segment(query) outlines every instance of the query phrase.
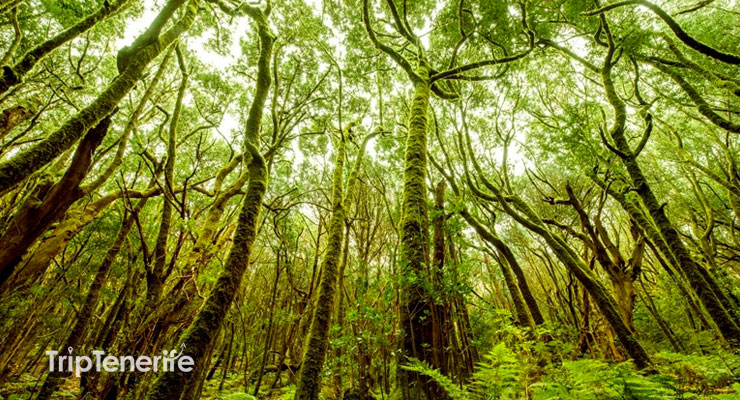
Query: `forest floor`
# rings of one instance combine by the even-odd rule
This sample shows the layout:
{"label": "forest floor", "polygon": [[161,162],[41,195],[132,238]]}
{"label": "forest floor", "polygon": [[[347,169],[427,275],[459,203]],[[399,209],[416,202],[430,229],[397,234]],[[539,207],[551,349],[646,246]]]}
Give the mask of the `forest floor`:
{"label": "forest floor", "polygon": [[[662,352],[651,355],[655,363],[653,373],[645,373],[635,370],[630,361],[621,363],[590,359],[554,361],[540,365],[532,362],[528,355],[511,351],[507,346],[501,344],[494,347],[480,363],[469,384],[461,388],[425,365],[411,363],[410,368],[435,379],[447,389],[453,400],[529,399],[535,400],[653,400],[691,399],[702,400],[740,400],[740,356],[730,354],[696,355]],[[243,371],[229,371],[224,375],[223,370],[217,370],[213,377],[205,382],[201,399],[206,400],[293,400],[296,387],[285,373],[274,390],[268,390],[275,377],[271,374],[266,375],[262,389],[257,397],[244,393]],[[5,384],[0,392],[0,400],[29,400],[38,389],[38,378],[25,373],[20,378]],[[63,387],[54,395],[53,399],[79,399],[79,379],[68,379]],[[325,385],[321,400],[339,400],[332,385]],[[393,397],[379,392],[373,394],[377,400],[385,400]],[[249,386],[248,393],[255,389]]]}

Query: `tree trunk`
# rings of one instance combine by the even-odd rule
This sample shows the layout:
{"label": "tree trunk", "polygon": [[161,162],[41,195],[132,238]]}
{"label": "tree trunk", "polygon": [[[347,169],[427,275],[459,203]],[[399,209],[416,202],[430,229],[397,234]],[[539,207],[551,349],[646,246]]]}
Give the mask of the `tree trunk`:
{"label": "tree trunk", "polygon": [[328,346],[329,331],[335,296],[335,289],[337,278],[337,269],[341,254],[343,240],[346,208],[344,203],[343,182],[345,155],[345,136],[349,131],[338,140],[334,168],[332,186],[332,215],[329,225],[329,235],[327,241],[327,246],[321,269],[322,273],[320,278],[318,295],[315,304],[311,327],[309,332],[302,364],[299,374],[298,383],[295,395],[295,400],[317,400],[321,385],[319,376],[324,363]]}
{"label": "tree trunk", "polygon": [[224,266],[223,270],[194,320],[180,338],[179,342],[184,351],[184,355],[191,356],[195,364],[192,372],[184,372],[179,370],[159,375],[148,393],[148,399],[153,400],[178,399],[193,399],[199,396],[198,389],[203,371],[210,358],[213,346],[225,316],[232,304],[249,263],[252,247],[256,237],[260,212],[268,181],[268,172],[264,157],[258,150],[261,123],[265,104],[271,83],[270,64],[273,43],[275,38],[270,29],[265,12],[250,8],[249,14],[256,22],[260,40],[260,53],[258,61],[257,81],[254,99],[250,107],[246,125],[245,146],[250,151],[251,159],[249,166],[249,183],[243,201],[231,249]]}
{"label": "tree trunk", "polygon": [[10,222],[9,226],[0,239],[4,246],[0,251],[0,285],[4,284],[11,275],[27,250],[47,229],[63,215],[69,207],[84,194],[79,185],[87,174],[95,149],[99,146],[107,132],[110,122],[110,116],[108,116],[86,135],[78,146],[71,164],[61,179],[45,192],[42,187],[37,188],[37,194],[26,202]]}
{"label": "tree trunk", "polygon": [[329,225],[329,233],[326,251],[322,265],[322,273],[311,326],[306,344],[306,348],[299,374],[297,388],[295,396],[295,400],[317,400],[321,386],[319,375],[323,367],[328,347],[329,331],[334,305],[338,263],[339,265],[345,231],[346,213],[351,205],[351,200],[354,193],[354,187],[358,178],[366,145],[371,135],[367,135],[363,141],[358,153],[345,191],[343,187],[344,165],[346,156],[346,137],[352,133],[352,124],[339,140],[333,175],[332,206],[332,216]]}
{"label": "tree trunk", "polygon": [[[77,316],[77,319],[69,335],[60,349],[59,354],[63,354],[69,348],[73,349],[80,344],[85,334],[89,323],[93,316],[101,289],[106,280],[107,274],[127,235],[133,223],[133,216],[130,216],[120,227],[118,235],[111,246],[103,261],[99,266],[90,288]],[[49,373],[38,395],[37,400],[44,400],[49,399],[61,383],[63,379],[71,375],[72,371],[59,371],[58,369]],[[137,205],[138,211],[143,207],[148,199],[143,199]],[[93,151],[88,151],[88,157],[91,157]],[[91,135],[96,130],[92,130],[86,138]],[[102,139],[102,135],[98,138],[98,144]]]}
{"label": "tree trunk", "polygon": [[[613,64],[614,48],[612,43],[609,48],[601,73],[602,80],[607,99],[614,111],[614,122],[609,133],[614,142],[615,148],[610,146],[610,150],[619,156],[631,180],[631,186],[640,198],[670,252],[675,258],[677,267],[681,270],[694,289],[723,336],[733,349],[740,349],[740,329],[732,314],[733,310],[728,308],[729,300],[719,287],[713,287],[702,275],[701,268],[692,257],[675,229],[648,183],[637,160],[638,153],[633,152],[625,133],[625,129],[627,116],[625,103],[617,94],[611,74]],[[644,117],[646,126],[645,139],[652,128],[652,117],[649,113]],[[627,193],[626,196],[630,196],[634,193]],[[609,144],[604,137],[605,144]]]}
{"label": "tree trunk", "polygon": [[426,292],[424,282],[429,279],[429,223],[426,188],[428,111],[430,97],[429,68],[425,65],[420,65],[416,72],[421,78],[414,82],[414,93],[410,110],[405,157],[401,225],[400,275],[402,279],[400,310],[402,335],[397,375],[400,382],[401,397],[405,400],[442,399],[447,398],[446,392],[431,379],[403,368],[407,357],[413,357],[430,363],[434,363],[434,332],[440,330],[433,325],[432,311],[432,301]]}
{"label": "tree trunk", "polygon": [[[187,66],[178,43],[176,46],[176,52],[182,78],[169,127],[167,145],[167,157],[164,169],[164,186],[160,222],[154,252],[154,262],[152,267],[146,271],[147,288],[145,309],[145,313],[153,313],[161,296],[163,286],[168,274],[166,269],[167,253],[167,247],[172,218],[174,195],[174,173],[176,157],[177,139],[177,128],[188,83],[188,77]],[[176,257],[177,251],[171,256]]]}
{"label": "tree trunk", "polygon": [[18,105],[4,110],[0,115],[0,139],[4,138],[13,128],[29,118],[34,114],[31,111],[22,106]]}
{"label": "tree trunk", "polygon": [[3,94],[16,84],[20,83],[25,75],[34,67],[37,62],[60,46],[82,34],[92,28],[99,22],[107,18],[128,5],[131,0],[117,0],[111,4],[106,1],[102,7],[66,30],[60,33],[43,43],[35,47],[28,52],[13,66],[3,66],[0,76],[0,94]]}

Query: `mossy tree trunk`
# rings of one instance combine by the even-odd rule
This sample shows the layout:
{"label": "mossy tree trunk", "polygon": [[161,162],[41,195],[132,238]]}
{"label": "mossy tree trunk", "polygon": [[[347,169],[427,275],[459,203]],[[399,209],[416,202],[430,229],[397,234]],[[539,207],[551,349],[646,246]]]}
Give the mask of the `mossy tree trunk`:
{"label": "mossy tree trunk", "polygon": [[434,326],[432,303],[424,285],[430,275],[429,214],[428,210],[426,177],[427,163],[428,110],[431,90],[428,66],[421,65],[415,71],[419,78],[414,83],[414,90],[409,115],[404,166],[404,179],[402,203],[400,268],[401,283],[400,322],[403,333],[401,344],[401,356],[397,373],[400,383],[401,394],[404,399],[437,398],[447,398],[446,392],[431,380],[403,368],[406,356],[429,362],[436,368],[441,367],[434,364],[434,337],[439,328]]}
{"label": "mossy tree trunk", "polygon": [[[533,211],[524,203],[520,199],[516,199],[517,207],[531,219],[524,223],[536,233],[540,234],[554,252],[559,259],[579,281],[599,308],[620,342],[630,356],[634,361],[636,366],[641,369],[651,365],[651,360],[623,318],[613,298],[595,275],[580,258],[573,249],[569,247],[563,238],[549,231],[542,223]],[[534,225],[529,224],[534,221]]]}
{"label": "mossy tree trunk", "polygon": [[635,150],[631,148],[625,132],[627,117],[625,102],[617,94],[611,72],[615,63],[615,47],[605,16],[600,15],[602,26],[608,27],[606,31],[609,47],[601,72],[601,76],[607,99],[614,112],[614,121],[608,133],[615,145],[611,146],[606,138],[602,138],[606,146],[619,157],[630,178],[632,187],[641,200],[671,254],[675,257],[676,263],[697,294],[699,298],[726,341],[735,349],[740,349],[740,327],[732,315],[731,303],[719,287],[713,287],[701,271],[702,267],[695,261],[682,241],[676,229],[666,215],[664,209],[649,184],[637,160],[639,154],[648,138],[652,129],[652,117],[648,112],[644,117],[646,127],[642,139]]}
{"label": "mossy tree trunk", "polygon": [[[146,272],[147,289],[145,310],[149,313],[153,312],[160,298],[164,283],[169,271],[165,268],[167,259],[167,248],[173,212],[173,204],[176,200],[172,192],[174,188],[174,177],[176,156],[178,124],[181,114],[183,101],[187,89],[189,76],[186,63],[178,43],[175,48],[182,78],[178,91],[177,98],[171,118],[168,133],[166,162],[164,168],[163,201],[159,227],[154,252],[154,263]],[[177,257],[175,253],[172,257]]]}
{"label": "mossy tree trunk", "polygon": [[3,110],[0,114],[0,139],[2,139],[16,126],[30,118],[35,113],[25,107],[19,105]]}
{"label": "mossy tree trunk", "polygon": [[432,221],[433,232],[432,237],[433,248],[432,253],[432,276],[435,287],[436,294],[435,298],[442,299],[433,303],[434,326],[440,330],[436,332],[434,341],[435,365],[439,366],[441,372],[445,375],[450,375],[451,370],[450,353],[454,348],[454,329],[451,316],[452,304],[448,288],[448,279],[451,275],[446,267],[445,224],[447,217],[445,213],[445,180],[440,180],[434,190],[434,205]]}
{"label": "mossy tree trunk", "polygon": [[59,181],[52,185],[42,184],[36,187],[35,192],[23,205],[10,222],[9,226],[0,238],[4,246],[0,250],[0,285],[6,282],[22,259],[27,249],[55,222],[66,212],[68,208],[84,194],[81,188],[80,184],[88,172],[93,153],[105,136],[112,118],[108,116],[92,129],[80,143],[68,169]]}
{"label": "mossy tree trunk", "polygon": [[474,217],[466,210],[462,210],[460,213],[482,239],[496,248],[499,254],[497,254],[492,251],[487,251],[494,257],[501,267],[504,280],[510,294],[518,322],[522,326],[535,330],[535,322],[528,306],[527,305],[514,276],[509,258],[504,255],[500,248],[509,248],[500,239],[487,229]]}
{"label": "mossy tree trunk", "polygon": [[153,326],[158,325],[165,329],[173,323],[188,319],[202,303],[197,300],[200,291],[197,285],[197,278],[202,270],[220,247],[230,236],[231,229],[227,229],[219,235],[217,229],[229,200],[241,191],[249,176],[248,172],[242,173],[234,183],[224,190],[221,189],[224,178],[242,162],[243,157],[239,154],[216,174],[214,186],[215,199],[209,208],[201,225],[196,242],[186,255],[182,264],[187,269],[181,272],[172,287],[162,296],[168,300],[159,302],[154,312],[147,315],[143,323],[132,333],[132,337],[143,337]]}
{"label": "mossy tree trunk", "polygon": [[[639,232],[633,224],[632,235],[635,242],[631,255],[628,260],[623,256],[618,246],[614,244],[601,221],[600,214],[605,202],[605,193],[603,194],[596,214],[593,218],[587,213],[570,184],[566,184],[565,189],[568,196],[568,200],[551,201],[555,203],[572,205],[578,215],[581,227],[583,232],[574,232],[592,254],[594,258],[606,273],[612,286],[616,302],[621,311],[627,325],[634,331],[633,320],[633,314],[636,295],[634,291],[634,282],[639,278],[642,268],[642,261],[645,244],[644,238],[640,236]],[[556,222],[550,222],[559,226],[565,227]],[[583,258],[588,260],[588,254]]]}
{"label": "mossy tree trunk", "polygon": [[[32,253],[27,253],[13,277],[12,286],[12,291],[16,292],[22,290],[42,276],[51,262],[82,229],[97,218],[100,213],[113,202],[119,199],[125,194],[121,191],[117,190],[104,195],[94,202],[69,209],[53,230],[49,230],[41,242]],[[81,186],[83,196],[92,192],[108,179],[121,163],[126,147],[128,136],[133,130],[145,105],[149,100],[154,89],[164,73],[169,58],[169,52],[162,61],[150,84],[140,99],[137,107],[131,115],[122,135],[113,161],[108,165],[103,173],[96,177],[92,183]],[[140,197],[150,197],[160,193],[159,188],[151,188],[143,192],[126,191],[125,196],[129,198]],[[10,285],[0,286],[0,297],[4,297],[9,292],[5,289]]]}
{"label": "mossy tree trunk", "polygon": [[[411,61],[402,55],[402,51],[382,42],[371,25],[369,0],[364,0],[362,14],[363,23],[368,37],[375,47],[387,55],[406,72],[414,88],[414,92],[410,110],[405,154],[401,225],[401,250],[400,257],[401,297],[400,324],[402,340],[397,375],[402,399],[447,398],[446,392],[435,381],[405,369],[406,356],[430,362],[435,369],[441,367],[434,364],[434,344],[435,332],[440,332],[442,328],[433,326],[438,322],[434,317],[433,301],[424,286],[431,280],[429,232],[429,220],[426,188],[428,111],[431,93],[442,99],[452,100],[459,98],[459,94],[452,91],[448,81],[470,78],[465,74],[485,67],[509,63],[525,57],[534,47],[534,34],[528,26],[524,3],[520,3],[521,21],[527,44],[527,49],[500,58],[480,60],[457,66],[456,48],[449,63],[449,69],[441,71],[432,67],[425,55],[427,50],[408,23],[405,6],[400,8],[391,0],[385,2],[393,19],[391,23],[404,42],[403,47],[412,47],[414,56]],[[461,27],[463,38],[467,35]]]}
{"label": "mossy tree trunk", "polygon": [[30,50],[16,63],[12,66],[6,65],[2,65],[2,71],[0,74],[0,94],[4,93],[14,86],[22,82],[24,77],[39,61],[59,47],[89,30],[101,21],[113,15],[130,4],[132,0],[116,0],[112,4],[107,1],[97,10],[74,25]]}
{"label": "mossy tree trunk", "polygon": [[332,182],[332,214],[330,222],[326,249],[323,261],[321,265],[321,275],[310,329],[300,370],[298,376],[298,383],[295,395],[295,400],[317,400],[321,386],[320,377],[328,347],[329,331],[334,302],[337,277],[337,271],[343,241],[345,217],[345,209],[343,191],[346,134],[342,131],[340,139],[336,141],[337,145]]}
{"label": "mossy tree trunk", "polygon": [[319,284],[317,297],[310,329],[300,370],[298,376],[298,381],[295,400],[317,400],[321,389],[320,374],[327,354],[331,319],[334,310],[335,292],[337,281],[337,270],[340,261],[345,232],[346,214],[351,204],[351,200],[354,193],[354,187],[358,179],[365,148],[368,141],[373,135],[367,135],[363,141],[356,158],[345,190],[343,190],[344,167],[346,156],[346,139],[352,132],[351,124],[337,142],[337,148],[332,183],[332,215],[329,225],[329,235],[327,241],[327,246],[321,268],[322,272]]}
{"label": "mossy tree trunk", "polygon": [[[677,231],[666,215],[664,210],[645,178],[640,167],[635,159],[631,158],[622,160],[632,180],[632,184],[655,224],[662,238],[665,242],[670,252],[676,259],[677,265],[690,284],[694,289],[700,300],[723,336],[733,348],[740,349],[740,329],[732,316],[732,310],[728,310],[723,302],[727,298],[719,287],[713,288],[704,276],[700,269],[704,268],[697,264],[682,241]],[[630,149],[623,131],[620,129],[611,133],[617,147],[623,150]],[[724,302],[729,305],[729,301]]]}
{"label": "mossy tree trunk", "polygon": [[246,124],[245,145],[251,157],[249,164],[249,183],[243,199],[231,248],[223,269],[207,298],[191,324],[180,337],[179,342],[184,354],[190,356],[194,361],[194,368],[191,372],[175,371],[159,375],[148,393],[147,398],[151,400],[180,399],[196,399],[199,395],[200,381],[208,363],[225,316],[231,306],[240,286],[244,273],[248,266],[252,247],[257,234],[257,226],[262,205],[268,182],[268,172],[265,160],[258,148],[262,120],[265,104],[271,84],[270,63],[273,45],[275,38],[268,23],[269,9],[261,10],[244,4],[240,9],[249,15],[254,21],[257,27],[260,41],[260,52],[258,62],[257,80],[254,98],[250,108]]}
{"label": "mossy tree trunk", "polygon": [[[59,353],[63,355],[67,348],[75,348],[82,340],[97,303],[98,296],[113,260],[111,258],[110,262],[101,264],[86,297],[85,301],[78,314],[77,319],[69,335],[65,341]],[[105,132],[99,132],[100,128],[106,130],[110,121],[110,116],[99,124],[99,126],[89,132],[80,144],[72,162],[71,170],[78,165],[83,165],[85,173],[90,163],[94,149],[101,143]],[[61,371],[57,370],[48,374],[36,400],[48,400],[65,377],[71,375],[71,371]],[[85,174],[81,173],[77,183],[66,182],[65,178],[69,175],[69,171],[59,183],[67,190],[71,188],[79,190],[79,182]],[[76,200],[77,196],[67,195],[63,197],[69,203]],[[120,248],[124,239],[114,242],[114,246]],[[62,199],[56,199],[54,206],[58,206],[57,201],[61,203]],[[140,203],[146,202],[144,198]]]}
{"label": "mossy tree trunk", "polygon": [[639,202],[638,196],[628,191],[629,187],[616,187],[608,184],[598,177],[593,171],[589,171],[588,176],[599,186],[607,192],[609,196],[616,200],[629,216],[645,238],[646,245],[652,250],[659,263],[674,281],[683,295],[685,300],[703,326],[709,327],[709,323],[704,311],[700,306],[695,294],[687,285],[684,275],[676,272],[681,270],[678,266],[678,262],[664,239]]}
{"label": "mossy tree trunk", "polygon": [[[507,193],[487,179],[481,167],[476,160],[468,133],[459,132],[459,144],[458,149],[463,159],[463,164],[465,172],[465,180],[469,188],[475,195],[483,200],[496,202],[516,221],[531,231],[542,237],[558,258],[579,281],[597,305],[622,345],[633,360],[639,369],[650,367],[651,361],[647,353],[623,319],[613,298],[573,248],[560,236],[550,230],[536,212],[523,200],[515,194]],[[467,158],[468,153],[478,179],[492,194],[482,191],[473,181]],[[454,178],[435,163],[438,169],[443,173],[449,182],[454,183]]]}

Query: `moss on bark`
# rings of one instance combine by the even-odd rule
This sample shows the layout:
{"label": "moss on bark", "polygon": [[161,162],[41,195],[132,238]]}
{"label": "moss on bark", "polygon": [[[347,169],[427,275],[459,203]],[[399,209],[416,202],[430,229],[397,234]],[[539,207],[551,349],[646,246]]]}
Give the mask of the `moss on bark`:
{"label": "moss on bark", "polygon": [[13,66],[3,66],[2,74],[0,76],[0,94],[4,93],[12,87],[22,81],[24,76],[43,58],[65,43],[73,39],[87,31],[93,27],[98,23],[131,4],[131,0],[118,0],[111,4],[106,1],[103,6],[87,17],[81,20],[74,25],[30,50]]}
{"label": "moss on bark", "polygon": [[345,213],[345,208],[343,196],[343,183],[345,155],[345,139],[343,134],[341,139],[337,141],[337,146],[332,183],[332,215],[329,225],[329,232],[326,251],[321,268],[322,272],[319,284],[319,290],[315,305],[312,321],[298,378],[297,389],[295,395],[295,400],[317,400],[320,389],[320,373],[323,366],[327,351],[331,318],[335,296],[338,263],[340,258],[344,233]]}
{"label": "moss on bark", "polygon": [[322,264],[322,273],[319,285],[319,289],[311,325],[300,370],[298,376],[298,381],[295,400],[317,400],[321,386],[320,377],[328,348],[329,331],[336,293],[337,271],[342,251],[342,244],[345,234],[346,212],[350,208],[355,186],[359,175],[366,145],[368,141],[374,134],[367,135],[362,142],[348,181],[346,190],[343,190],[344,167],[346,156],[346,137],[351,133],[352,123],[338,143],[332,182],[332,217],[330,221],[326,252]]}
{"label": "moss on bark", "polygon": [[467,211],[467,210],[463,210],[459,213],[474,229],[479,236],[487,242],[494,246],[500,254],[498,261],[501,267],[504,279],[511,296],[518,322],[523,326],[535,330],[535,322],[530,310],[527,305],[514,276],[511,265],[511,259],[513,259],[513,254],[504,255],[504,251],[508,250],[510,254],[510,249],[497,237],[487,229],[474,217]]}
{"label": "moss on bark", "polygon": [[193,398],[202,372],[209,358],[225,316],[228,311],[241,284],[244,272],[249,264],[249,257],[257,232],[257,224],[268,181],[267,170],[263,157],[255,149],[250,166],[250,179],[240,212],[231,250],[224,267],[206,301],[187,330],[183,333],[179,341],[184,354],[193,358],[195,367],[191,372],[176,371],[162,374],[158,377],[148,394],[147,399],[154,400]]}
{"label": "moss on bark", "polygon": [[[80,193],[78,186],[89,166],[95,148],[101,143],[110,122],[109,116],[95,129],[90,131],[80,144],[68,172],[56,186],[63,185],[68,192],[76,189]],[[97,304],[98,297],[108,271],[114,262],[112,258],[108,264],[104,261],[100,266],[86,297],[85,301],[80,309],[74,326],[61,349],[60,354],[69,348],[75,348],[81,341]],[[49,399],[65,377],[71,375],[71,371],[57,371],[48,374],[36,399],[43,400]],[[64,180],[73,168],[80,168],[80,163],[84,170],[77,179],[76,183]],[[76,200],[76,196],[65,196],[67,207]],[[126,235],[114,244],[119,250]],[[66,208],[60,207],[64,213]],[[103,132],[96,132],[102,128]]]}
{"label": "moss on bark", "polygon": [[231,306],[241,284],[244,273],[248,267],[251,250],[257,234],[257,226],[264,196],[268,185],[268,170],[264,158],[258,149],[261,124],[265,104],[271,83],[270,64],[272,49],[275,38],[270,29],[266,12],[250,8],[248,13],[256,23],[260,39],[260,52],[255,96],[251,105],[246,125],[245,145],[251,156],[249,167],[249,183],[241,207],[231,249],[223,269],[202,307],[186,331],[180,336],[179,344],[184,350],[183,355],[189,355],[194,361],[194,369],[189,372],[177,371],[160,374],[148,392],[147,398],[151,400],[178,399],[194,399],[199,396],[201,379],[209,360],[225,316]]}
{"label": "moss on bark", "polygon": [[430,269],[429,219],[428,212],[426,174],[428,157],[427,150],[428,122],[428,111],[431,89],[429,78],[429,67],[423,63],[415,71],[414,92],[410,109],[404,166],[404,181],[402,202],[400,275],[401,277],[400,326],[402,330],[401,353],[397,376],[399,380],[401,394],[404,399],[415,400],[425,397],[418,397],[418,393],[425,393],[426,398],[446,398],[446,392],[432,381],[418,374],[402,368],[406,357],[412,357],[431,362],[434,358],[433,349],[435,330],[431,302],[425,288],[425,282],[429,276]]}
{"label": "moss on bark", "polygon": [[10,229],[6,229],[0,238],[3,246],[0,250],[0,285],[6,282],[21,261],[23,256],[36,240],[55,222],[64,215],[68,208],[84,194],[79,185],[86,175],[92,159],[92,154],[106,135],[110,122],[109,115],[93,129],[89,131],[85,138],[80,142],[70,165],[63,176],[46,191],[47,184],[37,186],[37,195],[28,199],[14,216],[9,225]]}
{"label": "moss on bark", "polygon": [[622,162],[631,180],[632,187],[640,198],[657,231],[665,242],[669,252],[675,258],[677,267],[682,271],[726,341],[735,349],[740,349],[740,328],[730,312],[722,302],[726,297],[719,287],[713,288],[710,282],[706,280],[701,271],[701,266],[694,260],[671,222],[666,215],[663,207],[658,200],[648,182],[630,146],[625,133],[625,129],[627,116],[625,103],[621,99],[616,92],[611,73],[612,63],[610,50],[601,73],[607,99],[611,105],[615,113],[613,125],[609,132]]}

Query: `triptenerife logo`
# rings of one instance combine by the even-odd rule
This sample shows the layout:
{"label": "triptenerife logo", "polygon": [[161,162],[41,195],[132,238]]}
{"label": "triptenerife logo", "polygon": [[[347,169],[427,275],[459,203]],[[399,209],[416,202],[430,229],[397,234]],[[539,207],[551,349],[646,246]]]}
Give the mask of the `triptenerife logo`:
{"label": "triptenerife logo", "polygon": [[148,356],[120,356],[106,355],[106,351],[98,350],[93,351],[91,356],[81,355],[72,355],[74,349],[70,347],[67,355],[59,355],[59,351],[47,350],[46,354],[49,358],[49,372],[74,372],[78,378],[83,373],[91,371],[122,372],[128,371],[133,372],[189,372],[193,370],[194,361],[192,357],[183,354],[182,347],[179,353],[175,350],[163,350],[162,355]]}

